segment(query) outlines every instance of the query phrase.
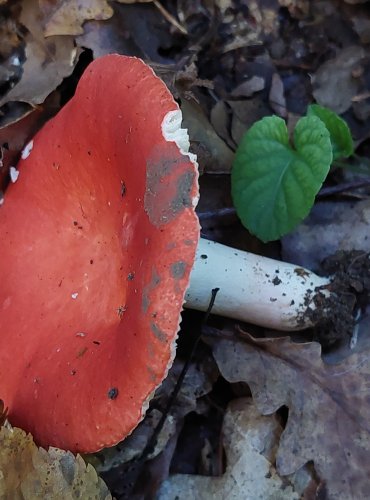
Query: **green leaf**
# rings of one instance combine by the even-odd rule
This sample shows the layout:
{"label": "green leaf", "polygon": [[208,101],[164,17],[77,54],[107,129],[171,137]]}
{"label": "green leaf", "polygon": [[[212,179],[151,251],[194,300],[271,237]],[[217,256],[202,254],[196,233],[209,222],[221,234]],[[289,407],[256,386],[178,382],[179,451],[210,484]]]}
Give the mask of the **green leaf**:
{"label": "green leaf", "polygon": [[237,150],[233,165],[231,180],[233,201],[239,217],[246,228],[265,242],[277,239],[291,230],[307,216],[314,202],[315,197],[327,175],[332,161],[332,150],[330,135],[323,122],[318,118],[313,116],[301,118],[297,123],[294,134],[295,150],[290,146],[288,131],[284,120],[276,116],[264,118],[253,125],[244,136]]}
{"label": "green leaf", "polygon": [[308,106],[307,116],[316,116],[324,123],[329,132],[333,150],[333,159],[346,158],[352,155],[354,151],[353,141],[350,130],[346,122],[334,112],[326,108],[316,104]]}

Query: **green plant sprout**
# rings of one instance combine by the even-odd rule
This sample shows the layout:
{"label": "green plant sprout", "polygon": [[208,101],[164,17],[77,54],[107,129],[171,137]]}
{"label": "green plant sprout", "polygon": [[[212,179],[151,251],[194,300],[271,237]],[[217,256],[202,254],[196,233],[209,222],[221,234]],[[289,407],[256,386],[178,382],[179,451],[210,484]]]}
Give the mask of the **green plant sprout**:
{"label": "green plant sprout", "polygon": [[292,230],[308,215],[314,203],[315,198],[328,174],[333,162],[353,155],[354,150],[352,136],[347,123],[334,112],[317,104],[308,106],[307,115],[299,119],[295,127],[291,142],[285,121],[277,116],[266,117],[256,122],[245,134],[236,152],[231,177],[232,196],[237,213],[243,224],[250,232],[265,242],[278,239]]}

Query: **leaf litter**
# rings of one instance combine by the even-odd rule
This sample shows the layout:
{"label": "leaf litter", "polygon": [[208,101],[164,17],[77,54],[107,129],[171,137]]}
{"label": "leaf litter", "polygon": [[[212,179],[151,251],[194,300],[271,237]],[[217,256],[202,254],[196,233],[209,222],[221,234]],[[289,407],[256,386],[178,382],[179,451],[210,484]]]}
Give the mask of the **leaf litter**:
{"label": "leaf litter", "polygon": [[75,500],[82,498],[100,500],[111,500],[112,498],[106,485],[90,464],[86,464],[80,455],[75,456],[70,452],[50,447],[47,451],[36,446],[31,435],[18,428],[12,427],[5,419],[7,415],[2,403],[0,439],[1,446],[0,461],[1,478],[0,483],[0,498],[5,499],[17,499],[32,500],[36,499]]}
{"label": "leaf litter", "polygon": [[[200,327],[200,315],[186,310],[180,334],[180,347],[173,370],[153,401],[148,415],[132,436],[118,446],[88,458],[104,476],[115,498],[155,498],[161,482],[165,482],[157,498],[188,498],[191,490],[197,498],[218,498],[257,498],[260,491],[264,498],[366,498],[370,483],[365,465],[369,462],[368,407],[369,345],[362,340],[368,336],[368,291],[358,292],[358,274],[367,271],[365,258],[359,268],[358,251],[368,253],[368,186],[356,187],[357,181],[368,177],[370,148],[370,111],[369,14],[364,2],[357,0],[310,2],[306,0],[262,0],[245,3],[234,0],[137,2],[133,1],[23,0],[12,2],[0,0],[0,153],[0,203],[4,202],[10,167],[14,167],[22,149],[39,127],[71,97],[81,72],[91,59],[112,52],[143,57],[166,82],[179,101],[190,131],[192,150],[198,153],[201,174],[201,198],[199,206],[204,236],[231,245],[288,260],[323,272],[322,260],[340,249],[348,251],[334,266],[355,262],[351,285],[360,298],[356,311],[360,315],[351,338],[347,333],[327,344],[318,331],[298,334],[299,343],[277,337],[276,333],[247,325],[254,336],[235,334],[234,325],[216,318],[211,320],[218,333],[211,346],[217,362],[206,377],[210,340],[206,334],[184,388],[190,397],[184,399],[182,392],[169,415],[153,452],[140,462],[139,472],[131,473],[161,416],[178,369],[190,353],[189,339]],[[243,230],[232,208],[229,177],[233,154],[245,131],[257,120],[274,112],[288,120],[288,130],[314,101],[344,114],[356,143],[356,154],[362,158],[348,160],[355,173],[333,169],[323,189],[338,188],[319,202],[301,226],[279,244],[264,245]],[[59,466],[64,460],[77,475],[82,473],[87,488],[102,484],[95,474],[78,459],[55,452],[52,457],[29,443],[31,438],[14,429],[26,453],[23,466],[33,467],[32,457],[36,456],[43,474],[52,467],[60,472],[57,481],[65,499],[69,490]],[[7,448],[2,448],[0,470],[7,471]],[[318,343],[310,341],[322,337],[325,362]],[[2,430],[2,444],[9,439]]]}

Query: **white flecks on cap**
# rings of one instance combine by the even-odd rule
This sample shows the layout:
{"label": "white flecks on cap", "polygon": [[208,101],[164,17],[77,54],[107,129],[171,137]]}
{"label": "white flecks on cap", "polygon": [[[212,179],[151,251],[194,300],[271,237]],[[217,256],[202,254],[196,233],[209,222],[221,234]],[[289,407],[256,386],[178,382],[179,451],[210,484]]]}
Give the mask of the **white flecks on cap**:
{"label": "white flecks on cap", "polygon": [[191,161],[197,165],[197,158],[195,154],[189,152],[190,144],[188,132],[186,128],[181,128],[182,118],[182,113],[180,109],[176,109],[168,112],[165,116],[162,122],[161,127],[163,136],[166,141],[175,142],[179,149],[182,154],[188,156]]}
{"label": "white flecks on cap", "polygon": [[0,206],[3,205],[4,201],[4,195],[2,191],[0,191]]}
{"label": "white flecks on cap", "polygon": [[17,180],[19,176],[19,171],[14,167],[10,167],[10,178],[13,183],[15,183]]}
{"label": "white flecks on cap", "polygon": [[71,295],[72,299],[77,299],[78,295],[78,292],[73,293]]}
{"label": "white flecks on cap", "polygon": [[21,153],[21,157],[23,160],[26,159],[29,155],[33,147],[33,140],[31,140],[24,148]]}

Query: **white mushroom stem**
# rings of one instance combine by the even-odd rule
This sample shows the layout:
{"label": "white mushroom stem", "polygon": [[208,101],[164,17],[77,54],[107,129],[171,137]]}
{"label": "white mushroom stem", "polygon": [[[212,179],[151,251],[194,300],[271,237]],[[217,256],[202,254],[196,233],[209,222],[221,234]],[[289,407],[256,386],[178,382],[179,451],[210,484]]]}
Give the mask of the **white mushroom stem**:
{"label": "white mushroom stem", "polygon": [[219,288],[212,311],[212,313],[229,317],[270,328],[287,331],[307,328],[313,325],[312,315],[308,313],[315,309],[315,297],[319,295],[329,296],[330,278],[320,277],[308,270],[295,265],[278,261],[228,247],[212,241],[201,239],[198,246],[196,260],[191,274],[190,285],[186,294],[186,307],[204,311],[209,307],[212,289]]}

